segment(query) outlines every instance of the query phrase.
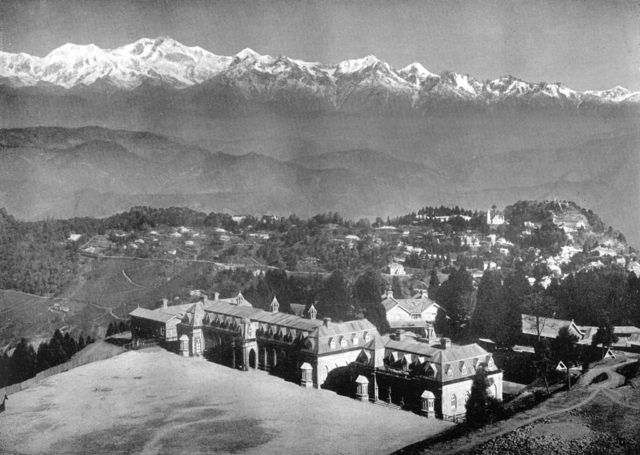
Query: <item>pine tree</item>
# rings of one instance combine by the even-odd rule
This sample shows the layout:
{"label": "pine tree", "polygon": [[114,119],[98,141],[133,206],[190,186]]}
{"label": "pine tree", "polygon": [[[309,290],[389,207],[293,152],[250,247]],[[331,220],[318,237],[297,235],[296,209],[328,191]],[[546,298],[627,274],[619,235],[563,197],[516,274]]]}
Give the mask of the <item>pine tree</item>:
{"label": "pine tree", "polygon": [[323,283],[320,289],[317,310],[321,316],[326,316],[334,318],[337,320],[344,320],[349,315],[349,298],[347,284],[343,274],[339,271],[334,271]]}
{"label": "pine tree", "polygon": [[434,324],[434,329],[437,335],[442,336],[451,337],[451,332],[448,318],[445,311],[441,308],[438,308],[435,319]]}
{"label": "pine tree", "polygon": [[476,305],[471,321],[473,333],[479,336],[494,338],[503,310],[503,302],[501,277],[497,271],[487,271],[483,275],[478,287]]}
{"label": "pine tree", "polygon": [[602,351],[603,357],[605,353],[607,348],[618,341],[618,336],[614,333],[614,329],[608,318],[606,316],[602,316],[598,329],[596,333],[592,339],[592,346],[602,345]]}
{"label": "pine tree", "polygon": [[385,283],[380,273],[372,269],[365,271],[356,281],[353,292],[355,301],[363,307],[366,313],[366,318],[375,325],[381,334],[389,332],[389,325],[386,316],[386,312],[381,303],[381,296],[385,288]]}
{"label": "pine tree", "polygon": [[405,298],[401,283],[399,277],[395,276],[392,279],[392,289],[393,295],[396,299],[399,298]]}
{"label": "pine tree", "polygon": [[78,340],[78,351],[81,351],[85,346],[85,340],[82,334],[80,334]]}
{"label": "pine tree", "polygon": [[430,299],[435,300],[440,284],[437,273],[436,269],[432,269],[430,273],[430,275],[428,293]]}
{"label": "pine tree", "polygon": [[494,420],[497,416],[500,406],[498,401],[494,398],[489,396],[488,389],[490,385],[485,368],[485,364],[480,364],[473,379],[470,395],[466,405],[466,420],[469,425],[477,428],[487,424]]}
{"label": "pine tree", "polygon": [[18,383],[32,377],[36,374],[36,366],[37,356],[33,347],[24,337],[17,345],[11,358],[9,369],[9,377],[10,383]]}
{"label": "pine tree", "polygon": [[49,342],[42,342],[39,346],[37,352],[36,367],[36,371],[39,372],[47,369],[51,367],[49,363]]}

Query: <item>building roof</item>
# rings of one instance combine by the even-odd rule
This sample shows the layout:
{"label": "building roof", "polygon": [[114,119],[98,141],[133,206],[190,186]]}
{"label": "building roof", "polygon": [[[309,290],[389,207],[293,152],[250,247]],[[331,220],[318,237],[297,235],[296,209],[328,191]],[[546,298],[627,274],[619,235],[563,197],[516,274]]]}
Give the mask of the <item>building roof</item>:
{"label": "building roof", "polygon": [[424,320],[416,319],[410,320],[393,320],[388,322],[391,329],[396,330],[394,329],[413,328],[426,328],[428,322]]}
{"label": "building roof", "polygon": [[396,299],[391,295],[387,294],[385,298],[381,302],[384,307],[386,312],[388,312],[395,307],[398,306],[408,313],[411,314],[416,314],[421,313],[433,305],[439,306],[432,300],[425,296],[406,299]]}
{"label": "building roof", "polygon": [[528,335],[538,336],[538,328],[540,331],[540,336],[547,338],[556,338],[560,329],[563,327],[569,327],[571,331],[575,333],[579,338],[583,338],[585,336],[585,332],[571,320],[571,321],[545,317],[539,317],[539,324],[535,315],[522,314],[522,333]]}
{"label": "building roof", "polygon": [[354,332],[370,331],[377,330],[373,324],[366,319],[360,319],[346,322],[332,322],[326,325],[322,321],[318,321],[320,325],[318,332],[318,337],[323,337],[350,334]]}
{"label": "building roof", "polygon": [[286,313],[274,312],[268,312],[260,310],[256,310],[259,312],[253,314],[250,319],[268,324],[278,325],[299,330],[309,331],[310,332],[314,330],[319,326],[322,325],[322,321],[312,319],[308,319]]}
{"label": "building roof", "polygon": [[176,314],[171,314],[159,311],[160,310],[151,310],[144,308],[137,308],[131,312],[129,316],[141,318],[158,322],[166,323],[167,322],[176,316]]}

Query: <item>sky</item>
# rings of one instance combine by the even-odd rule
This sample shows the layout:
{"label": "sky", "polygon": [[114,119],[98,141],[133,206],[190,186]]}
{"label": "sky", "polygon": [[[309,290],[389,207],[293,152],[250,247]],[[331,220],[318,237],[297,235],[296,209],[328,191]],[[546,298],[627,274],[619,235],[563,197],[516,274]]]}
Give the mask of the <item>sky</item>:
{"label": "sky", "polygon": [[372,54],[398,68],[417,61],[434,73],[450,70],[470,74],[480,79],[491,79],[508,74],[533,82],[562,82],[577,90],[604,89],[620,85],[632,90],[640,90],[640,1],[630,0],[372,0],[347,1],[273,0],[236,1],[194,0],[177,1],[161,0],[0,0],[0,50],[43,56],[64,43],[95,44],[103,48],[117,47],[145,37],[169,36],[187,45],[198,45],[216,54],[232,55],[249,46],[261,54],[282,55],[304,60],[331,63]]}

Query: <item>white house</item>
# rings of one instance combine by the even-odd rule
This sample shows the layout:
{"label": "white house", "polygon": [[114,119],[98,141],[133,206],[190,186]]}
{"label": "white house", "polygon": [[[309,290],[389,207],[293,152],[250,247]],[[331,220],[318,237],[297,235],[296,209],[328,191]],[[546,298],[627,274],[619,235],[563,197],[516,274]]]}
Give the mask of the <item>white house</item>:
{"label": "white house", "polygon": [[408,299],[399,299],[394,298],[392,290],[389,290],[382,296],[383,300],[381,302],[385,309],[387,318],[390,324],[393,323],[395,328],[397,326],[396,321],[410,321],[414,322],[417,320],[424,321],[432,324],[435,320],[438,309],[441,307],[428,297],[426,291],[422,291],[413,297]]}
{"label": "white house", "polygon": [[391,275],[406,275],[405,270],[403,265],[396,262],[395,262],[388,264],[388,273]]}

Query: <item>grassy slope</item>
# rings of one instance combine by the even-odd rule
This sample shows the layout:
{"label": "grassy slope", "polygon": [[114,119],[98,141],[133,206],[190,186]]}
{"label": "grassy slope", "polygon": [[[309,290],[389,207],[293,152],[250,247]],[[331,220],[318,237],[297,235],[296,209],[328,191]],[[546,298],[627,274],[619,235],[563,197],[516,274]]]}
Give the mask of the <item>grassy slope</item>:
{"label": "grassy slope", "polygon": [[245,453],[384,454],[450,427],[450,423],[426,419],[413,414],[362,403],[324,391],[303,389],[296,385],[258,371],[244,373],[204,361],[179,357],[161,350],[127,353],[105,361],[93,363],[50,378],[39,385],[11,396],[0,430],[0,452],[39,453],[68,453],[72,451],[99,453]]}

